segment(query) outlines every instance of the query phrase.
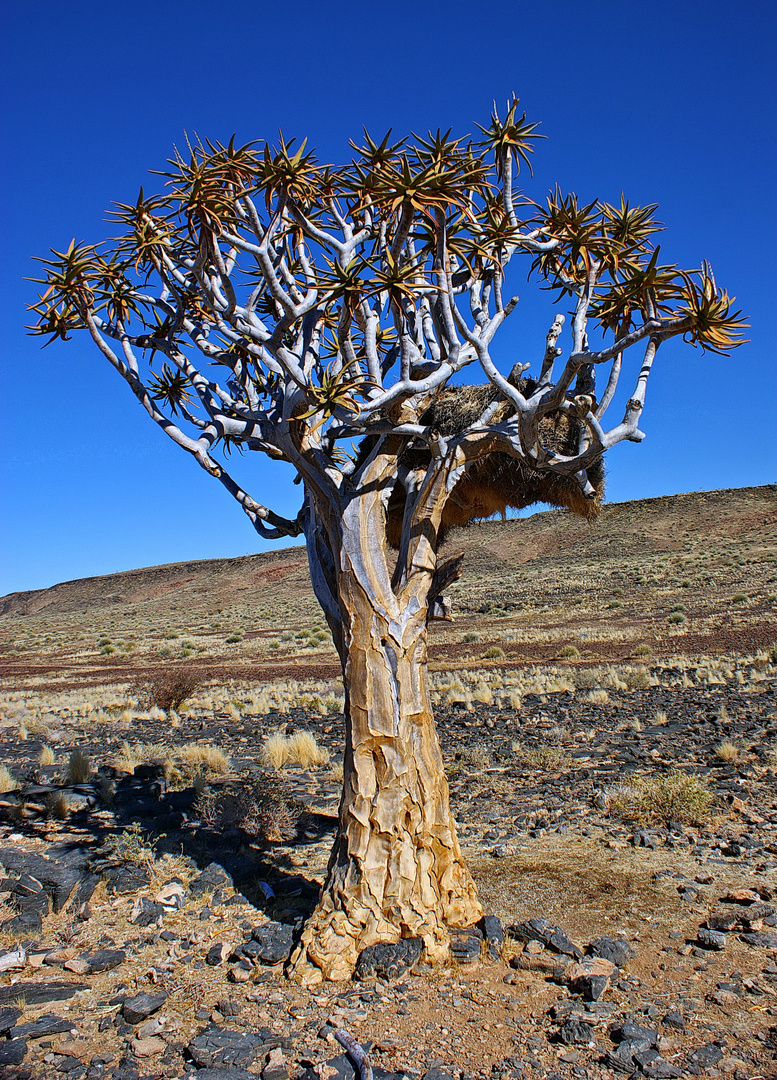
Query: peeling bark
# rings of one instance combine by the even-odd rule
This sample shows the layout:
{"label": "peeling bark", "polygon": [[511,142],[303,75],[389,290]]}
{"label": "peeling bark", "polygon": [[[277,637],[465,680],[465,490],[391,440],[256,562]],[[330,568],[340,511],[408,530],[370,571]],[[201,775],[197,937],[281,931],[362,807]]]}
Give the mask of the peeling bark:
{"label": "peeling bark", "polygon": [[414,936],[422,937],[429,960],[442,961],[448,957],[449,928],[470,926],[482,916],[475,887],[462,857],[449,804],[449,792],[427,687],[427,598],[432,586],[434,566],[415,575],[410,588],[399,597],[394,594],[380,534],[382,517],[373,497],[351,505],[342,516],[337,584],[342,624],[342,658],[346,698],[346,738],[343,793],[339,813],[339,826],[319,904],[307,925],[291,961],[291,977],[306,983],[350,978],[361,950],[371,945]]}

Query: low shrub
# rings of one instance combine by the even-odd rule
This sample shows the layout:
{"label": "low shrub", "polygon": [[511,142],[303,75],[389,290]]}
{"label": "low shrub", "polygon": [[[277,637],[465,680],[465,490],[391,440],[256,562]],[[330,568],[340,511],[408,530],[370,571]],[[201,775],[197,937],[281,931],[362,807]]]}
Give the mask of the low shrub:
{"label": "low shrub", "polygon": [[133,687],[141,707],[156,707],[169,714],[172,710],[176,710],[201,686],[208,681],[208,675],[204,669],[194,664],[176,663],[166,667],[161,671],[153,673],[147,678],[139,680]]}
{"label": "low shrub", "polygon": [[238,828],[266,842],[283,842],[293,839],[310,819],[310,813],[303,803],[297,800],[286,786],[275,779],[267,777],[261,779],[246,781],[234,787],[216,792],[206,788],[201,792],[194,805],[195,812],[208,824],[220,829]]}
{"label": "low shrub", "polygon": [[502,658],[506,655],[503,650],[497,646],[493,646],[486,650],[482,657],[485,659],[495,659]]}
{"label": "low shrub", "polygon": [[568,644],[561,648],[558,654],[560,658],[574,658],[580,655],[579,651],[575,646]]}
{"label": "low shrub", "polygon": [[608,790],[611,812],[624,820],[643,825],[660,825],[667,828],[674,822],[684,825],[700,826],[709,819],[714,797],[702,780],[692,774],[673,769],[668,773],[650,776],[638,774],[626,782]]}

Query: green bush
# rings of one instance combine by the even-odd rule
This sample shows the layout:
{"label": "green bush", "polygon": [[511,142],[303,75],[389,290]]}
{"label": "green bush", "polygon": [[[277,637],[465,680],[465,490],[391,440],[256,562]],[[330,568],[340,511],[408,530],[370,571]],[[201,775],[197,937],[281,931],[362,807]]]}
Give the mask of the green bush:
{"label": "green bush", "polygon": [[661,825],[668,828],[670,822],[698,826],[709,819],[714,797],[702,780],[692,774],[673,769],[669,773],[652,776],[637,775],[609,791],[611,813],[625,820],[644,825]]}

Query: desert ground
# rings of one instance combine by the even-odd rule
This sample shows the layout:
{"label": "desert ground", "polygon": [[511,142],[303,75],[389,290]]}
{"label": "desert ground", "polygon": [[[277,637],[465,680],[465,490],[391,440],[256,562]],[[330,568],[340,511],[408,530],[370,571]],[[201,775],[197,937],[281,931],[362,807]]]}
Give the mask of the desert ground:
{"label": "desert ground", "polygon": [[[367,1050],[377,1080],[724,1076],[744,1080],[777,1075],[777,487],[765,486],[607,505],[593,526],[559,511],[469,528],[451,536],[445,552],[464,553],[464,575],[450,592],[455,621],[432,624],[429,651],[433,698],[460,836],[489,921],[455,937],[452,961],[440,970],[415,957],[379,956],[351,983],[299,987],[285,979],[283,965],[322,881],[335,824],[342,771],[342,696],[336,655],[309,586],[304,549],[143,569],[0,597],[0,1077],[38,1077],[332,1080],[355,1073],[334,1032],[344,1027]],[[189,696],[172,707],[164,694],[179,671],[193,673]]]}

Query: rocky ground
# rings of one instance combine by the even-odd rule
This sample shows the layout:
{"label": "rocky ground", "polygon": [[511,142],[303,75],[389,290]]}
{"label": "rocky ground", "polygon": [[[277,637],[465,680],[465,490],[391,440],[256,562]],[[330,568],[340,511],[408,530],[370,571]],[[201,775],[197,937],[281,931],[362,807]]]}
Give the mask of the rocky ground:
{"label": "rocky ground", "polygon": [[[462,532],[466,574],[453,593],[457,622],[434,627],[430,650],[434,704],[462,843],[489,919],[456,938],[450,965],[430,971],[411,943],[364,957],[357,980],[302,989],[285,980],[282,967],[320,886],[332,837],[341,781],[342,721],[336,659],[307,587],[301,551],[130,572],[0,599],[0,819],[0,1077],[122,1080],[191,1077],[197,1080],[351,1080],[355,1067],[336,1034],[344,1028],[368,1050],[376,1080],[581,1080],[627,1076],[777,1077],[777,491],[770,487],[663,498],[608,507],[593,529],[557,512]],[[169,715],[143,698],[149,682],[181,661],[196,663],[205,683]],[[319,764],[261,764],[265,738],[311,731],[324,751]]]}
{"label": "rocky ground", "polygon": [[[353,984],[295,988],[281,974],[295,935],[315,899],[331,837],[337,798],[338,717],[294,709],[282,714],[180,718],[180,740],[213,740],[232,753],[232,771],[206,785],[166,781],[164,764],[140,764],[131,775],[109,765],[117,735],[104,725],[78,746],[98,771],[82,785],[56,783],[56,767],[36,766],[36,741],[5,738],[1,756],[28,781],[2,798],[5,824],[0,827],[5,985],[0,986],[0,1059],[13,1076],[160,1077],[332,1077],[353,1073],[333,1034],[342,1026],[368,1048],[375,1070],[439,1080],[438,1069],[456,1077],[734,1076],[734,1080],[777,1075],[777,784],[772,754],[777,727],[777,668],[766,660],[733,664],[719,684],[691,685],[687,667],[650,667],[644,685],[596,694],[564,692],[525,695],[519,707],[468,701],[437,706],[455,813],[486,911],[497,917],[456,941],[456,959],[444,970],[430,970],[414,956],[378,956]],[[675,766],[703,779],[716,800],[705,823],[627,822],[617,814],[618,785],[635,774],[663,774]],[[268,770],[256,766],[256,736],[304,725],[332,755],[329,765]],[[203,796],[244,789],[250,779],[276,795],[262,828],[228,827],[203,815]],[[142,737],[163,744],[165,719],[142,721]],[[51,814],[51,793],[66,794],[71,804],[66,822]],[[734,761],[719,757],[723,741],[735,747]]]}

